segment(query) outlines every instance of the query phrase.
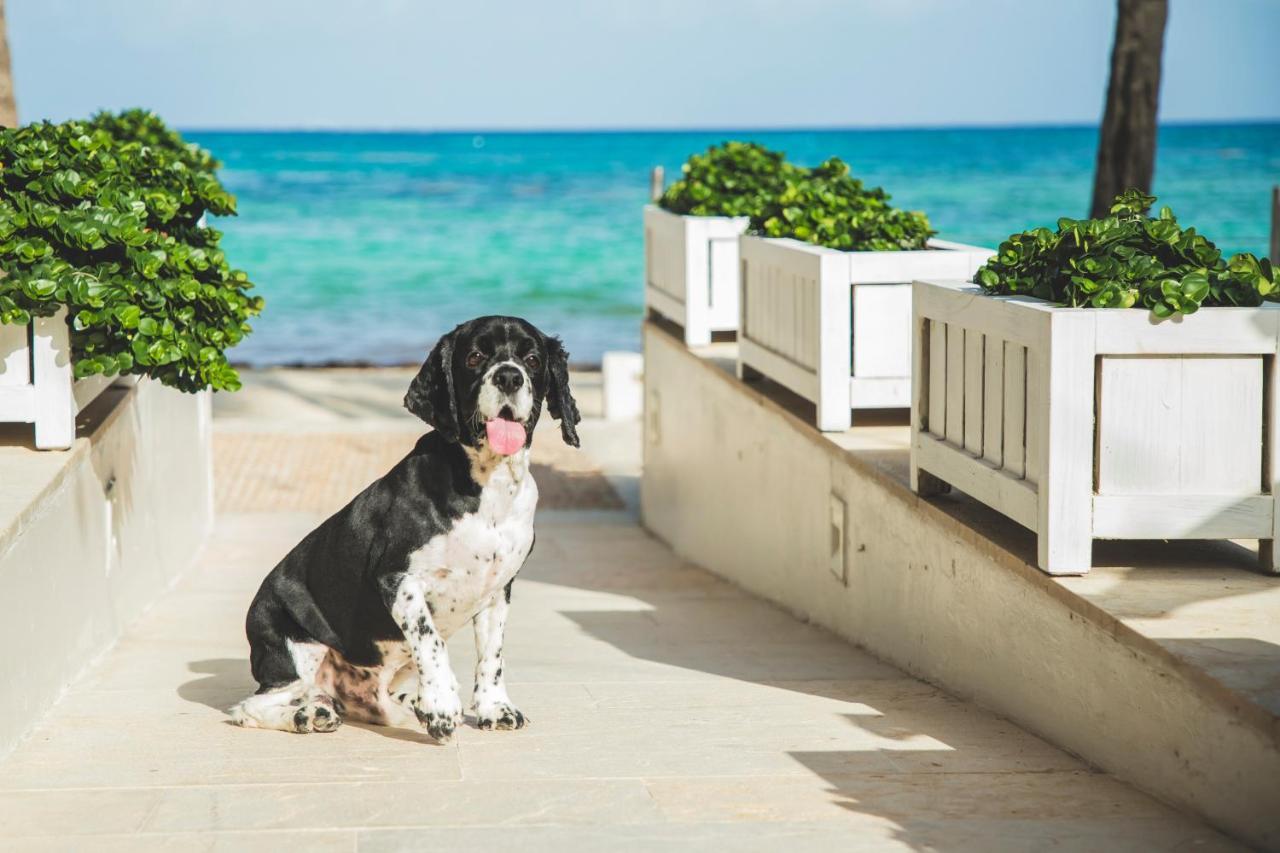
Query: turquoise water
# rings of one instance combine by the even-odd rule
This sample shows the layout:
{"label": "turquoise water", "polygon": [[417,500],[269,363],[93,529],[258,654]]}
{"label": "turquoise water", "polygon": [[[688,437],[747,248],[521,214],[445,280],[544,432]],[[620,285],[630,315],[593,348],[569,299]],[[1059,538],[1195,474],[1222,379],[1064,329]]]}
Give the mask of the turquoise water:
{"label": "turquoise water", "polygon": [[[661,163],[672,180],[687,154],[728,138],[756,139],[807,165],[839,155],[867,182],[884,186],[901,206],[926,211],[943,237],[992,247],[1011,232],[1088,212],[1096,137],[1091,127],[783,132],[471,133],[187,133],[225,161],[224,181],[240,199],[240,217],[219,222],[232,263],[249,271],[268,303],[254,334],[232,353],[237,361],[254,364],[418,361],[439,333],[478,313],[518,314],[563,337],[576,362],[595,362],[605,349],[638,349],[643,297],[641,208],[647,198],[649,168]],[[1155,191],[1180,217],[1229,251],[1267,251],[1270,186],[1280,182],[1280,124],[1167,127],[1161,131]]]}

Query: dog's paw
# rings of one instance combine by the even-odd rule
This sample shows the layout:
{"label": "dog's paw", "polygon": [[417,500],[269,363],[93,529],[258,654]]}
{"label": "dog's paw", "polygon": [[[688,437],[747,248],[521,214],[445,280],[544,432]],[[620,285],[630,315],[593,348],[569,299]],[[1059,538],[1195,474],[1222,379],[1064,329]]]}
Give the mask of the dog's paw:
{"label": "dog's paw", "polygon": [[458,725],[458,721],[453,717],[415,708],[415,712],[419,722],[426,730],[429,735],[441,744],[447,743],[451,738]]}
{"label": "dog's paw", "polygon": [[484,708],[476,707],[476,726],[482,730],[514,730],[524,728],[530,721],[523,713],[508,703],[498,703]]}
{"label": "dog's paw", "polygon": [[413,709],[420,724],[425,727],[429,735],[442,744],[448,742],[457,728],[461,725],[463,718],[461,703],[455,691],[452,695],[438,696],[429,702],[423,696],[413,703]]}
{"label": "dog's paw", "polygon": [[300,733],[324,733],[333,732],[341,726],[341,718],[330,701],[316,700],[310,700],[302,703],[298,706],[292,717],[293,731]]}

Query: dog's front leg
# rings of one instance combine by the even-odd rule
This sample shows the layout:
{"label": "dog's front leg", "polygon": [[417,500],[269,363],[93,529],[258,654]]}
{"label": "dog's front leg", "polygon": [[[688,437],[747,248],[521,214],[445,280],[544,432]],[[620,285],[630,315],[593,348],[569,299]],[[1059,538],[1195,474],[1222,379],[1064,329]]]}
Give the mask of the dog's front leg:
{"label": "dog's front leg", "polygon": [[424,583],[410,575],[405,575],[394,586],[390,608],[391,614],[403,632],[419,674],[418,692],[412,706],[419,721],[436,741],[446,742],[463,720],[457,682],[449,662],[446,644],[436,629]]}
{"label": "dog's front leg", "polygon": [[504,677],[503,640],[509,605],[511,584],[496,596],[473,618],[477,656],[473,704],[479,729],[520,729],[529,721],[512,703],[506,691]]}

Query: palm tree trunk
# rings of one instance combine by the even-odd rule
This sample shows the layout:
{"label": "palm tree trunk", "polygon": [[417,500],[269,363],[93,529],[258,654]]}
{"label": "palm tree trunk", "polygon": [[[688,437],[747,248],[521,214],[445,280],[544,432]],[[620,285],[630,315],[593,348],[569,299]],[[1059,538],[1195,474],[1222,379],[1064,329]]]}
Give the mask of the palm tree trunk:
{"label": "palm tree trunk", "polygon": [[1168,0],[1118,0],[1115,36],[1111,58],[1109,84],[1097,158],[1091,216],[1106,216],[1114,196],[1131,187],[1149,193],[1152,185],[1156,144],[1157,117],[1164,33],[1168,9]]}
{"label": "palm tree trunk", "polygon": [[10,55],[8,46],[7,29],[4,7],[4,0],[0,0],[0,127],[16,127],[18,123],[16,105],[12,81]]}

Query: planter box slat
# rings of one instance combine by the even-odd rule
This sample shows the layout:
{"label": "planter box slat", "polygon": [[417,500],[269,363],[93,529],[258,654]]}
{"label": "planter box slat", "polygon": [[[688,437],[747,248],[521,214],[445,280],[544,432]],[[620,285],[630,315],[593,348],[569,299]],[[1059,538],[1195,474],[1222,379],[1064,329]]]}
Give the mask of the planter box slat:
{"label": "planter box slat", "polygon": [[965,332],[963,328],[953,325],[946,327],[946,338],[947,342],[946,359],[945,431],[944,435],[947,440],[958,446],[962,446],[964,438],[964,397],[963,392],[964,370],[964,350]]}
{"label": "planter box slat", "polygon": [[985,369],[984,359],[985,351],[984,335],[968,329],[965,333],[964,393],[964,404],[966,415],[964,422],[964,448],[976,456],[983,456],[983,447],[984,423],[983,419],[984,401],[983,397]]}
{"label": "planter box slat", "polygon": [[1001,344],[1004,354],[1003,417],[1001,428],[1003,437],[1000,465],[1012,475],[1023,478],[1026,471],[1026,447],[1025,440],[1026,418],[1026,347],[1011,341],[1001,341],[997,338],[997,342]]}
{"label": "planter box slat", "polygon": [[946,325],[941,323],[928,323],[929,342],[928,377],[928,389],[938,392],[926,396],[928,420],[931,431],[937,434],[945,434],[946,397],[943,392],[946,386]]}
{"label": "planter box slat", "polygon": [[1020,524],[1034,531],[1039,523],[1036,514],[1036,493],[1034,487],[1022,479],[1012,475],[966,453],[955,445],[927,434],[919,434],[912,449],[920,461],[919,466],[978,500],[998,510]]}
{"label": "planter box slat", "polygon": [[1182,495],[1152,494],[1148,495],[1098,495],[1093,498],[1093,536],[1100,539],[1178,539],[1271,538],[1274,500],[1271,495],[1236,496],[1230,495]]}
{"label": "planter box slat", "polygon": [[[838,432],[852,425],[851,409],[908,407],[911,399],[911,280],[929,275],[969,276],[992,254],[990,250],[933,240],[927,250],[894,252],[843,252],[789,239],[775,239],[744,235],[740,240],[741,276],[741,315],[739,323],[739,376],[763,374],[815,403],[818,429]],[[963,372],[955,379],[955,392],[963,395]],[[963,353],[951,368],[963,371]],[[945,369],[945,359],[932,369]],[[962,418],[954,426],[963,431]]]}
{"label": "planter box slat", "polygon": [[0,388],[14,386],[24,386],[30,383],[29,326],[0,325]]}
{"label": "planter box slat", "polygon": [[983,412],[982,423],[983,434],[982,443],[982,455],[985,460],[997,468],[1001,467],[1003,459],[1004,387],[1004,358],[1005,342],[987,335],[984,340]]}
{"label": "planter box slat", "polygon": [[0,326],[0,363],[4,364],[0,377],[0,422],[32,423],[35,427],[35,446],[40,449],[64,449],[70,447],[75,438],[75,416],[118,378],[98,376],[74,381],[66,308],[62,308],[53,317],[35,317],[28,326]]}
{"label": "planter box slat", "polygon": [[710,344],[712,332],[736,331],[739,311],[738,260],[738,237],[747,227],[747,218],[681,216],[651,205],[644,208],[646,276],[646,305],[648,309],[683,327],[687,346]]}
{"label": "planter box slat", "polygon": [[[1104,311],[1107,315],[1096,320],[1096,347],[1100,354],[1182,355],[1187,354],[1271,354],[1275,352],[1277,338],[1280,334],[1280,318],[1273,317],[1271,311],[1261,312],[1255,308],[1228,308],[1222,307],[1161,321],[1147,314],[1142,322],[1134,322],[1129,314],[1142,312]],[[1057,309],[1090,311],[1097,309]]]}
{"label": "planter box slat", "polygon": [[1206,309],[1174,321],[1156,322],[1146,311],[1060,308],[1043,302],[986,296],[967,282],[919,282],[915,284],[913,318],[916,345],[927,349],[914,359],[930,371],[913,400],[912,483],[922,494],[937,490],[936,480],[947,481],[1037,533],[1039,567],[1053,574],[1079,574],[1088,571],[1094,538],[1257,538],[1264,541],[1260,557],[1273,570],[1273,541],[1280,530],[1276,507],[1277,366],[1280,307]]}

